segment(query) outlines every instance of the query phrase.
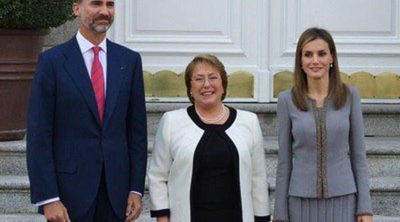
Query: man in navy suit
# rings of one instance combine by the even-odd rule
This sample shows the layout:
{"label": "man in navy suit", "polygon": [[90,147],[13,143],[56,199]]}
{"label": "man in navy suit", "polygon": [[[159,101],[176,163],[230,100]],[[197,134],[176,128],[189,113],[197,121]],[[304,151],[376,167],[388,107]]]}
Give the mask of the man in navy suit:
{"label": "man in navy suit", "polygon": [[106,32],[113,22],[114,14],[114,0],[75,0],[72,7],[79,24],[79,33],[69,41],[44,52],[39,57],[32,86],[28,115],[27,158],[32,200],[49,221],[130,221],[137,218],[141,213],[147,157],[147,143],[146,116],[141,59],[139,54],[106,39]]}

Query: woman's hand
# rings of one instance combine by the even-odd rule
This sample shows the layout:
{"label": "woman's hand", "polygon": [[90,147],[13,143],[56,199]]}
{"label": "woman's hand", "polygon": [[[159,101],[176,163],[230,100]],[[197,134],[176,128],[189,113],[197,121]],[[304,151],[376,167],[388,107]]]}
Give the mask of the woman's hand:
{"label": "woman's hand", "polygon": [[169,217],[167,216],[163,216],[161,217],[157,217],[157,222],[169,222]]}
{"label": "woman's hand", "polygon": [[366,215],[362,216],[357,216],[357,222],[372,222],[373,220],[372,221],[372,216]]}

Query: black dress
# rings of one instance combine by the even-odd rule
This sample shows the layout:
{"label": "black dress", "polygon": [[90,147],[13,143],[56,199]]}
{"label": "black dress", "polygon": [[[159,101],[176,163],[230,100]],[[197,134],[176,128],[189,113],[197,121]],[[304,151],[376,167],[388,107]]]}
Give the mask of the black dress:
{"label": "black dress", "polygon": [[188,108],[189,115],[196,124],[205,131],[196,149],[194,156],[193,174],[191,186],[191,222],[242,222],[241,201],[240,195],[239,172],[238,160],[239,156],[235,145],[225,132],[232,124],[236,117],[236,110],[230,108],[230,115],[227,121],[223,125],[207,124],[202,122],[192,106]]}

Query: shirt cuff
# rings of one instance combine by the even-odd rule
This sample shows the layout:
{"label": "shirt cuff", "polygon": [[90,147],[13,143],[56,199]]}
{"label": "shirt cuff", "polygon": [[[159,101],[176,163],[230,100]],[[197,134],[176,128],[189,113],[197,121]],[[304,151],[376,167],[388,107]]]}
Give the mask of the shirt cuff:
{"label": "shirt cuff", "polygon": [[152,210],[150,211],[150,215],[152,218],[157,217],[170,216],[170,210],[168,209],[163,209],[161,210]]}
{"label": "shirt cuff", "polygon": [[271,216],[269,215],[267,216],[255,216],[255,222],[270,222],[271,220]]}
{"label": "shirt cuff", "polygon": [[143,196],[142,193],[135,191],[130,191],[130,193],[134,193],[139,195],[142,196]]}
{"label": "shirt cuff", "polygon": [[35,206],[40,207],[38,206],[42,206],[49,203],[55,202],[60,200],[60,198],[58,197],[53,198],[49,199],[35,203]]}

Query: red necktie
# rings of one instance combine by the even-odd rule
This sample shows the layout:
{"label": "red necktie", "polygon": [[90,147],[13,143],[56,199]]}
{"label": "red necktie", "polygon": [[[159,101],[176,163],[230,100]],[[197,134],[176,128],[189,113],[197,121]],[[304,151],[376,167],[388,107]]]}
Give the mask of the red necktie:
{"label": "red necktie", "polygon": [[96,46],[92,48],[94,53],[94,57],[93,62],[91,69],[91,80],[97,104],[98,111],[99,113],[100,121],[103,122],[105,103],[106,98],[105,97],[105,93],[104,78],[103,69],[99,59],[99,53],[101,49],[100,47]]}

